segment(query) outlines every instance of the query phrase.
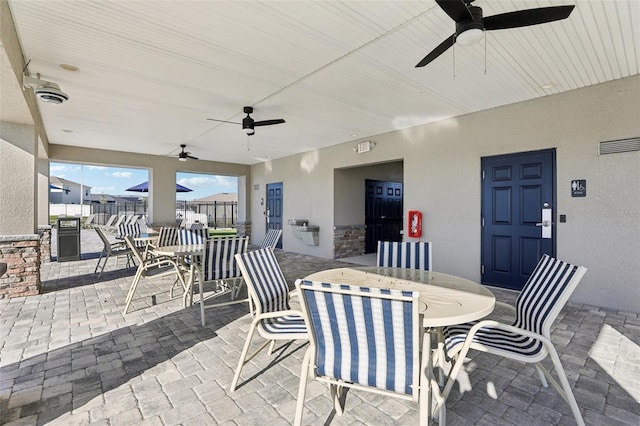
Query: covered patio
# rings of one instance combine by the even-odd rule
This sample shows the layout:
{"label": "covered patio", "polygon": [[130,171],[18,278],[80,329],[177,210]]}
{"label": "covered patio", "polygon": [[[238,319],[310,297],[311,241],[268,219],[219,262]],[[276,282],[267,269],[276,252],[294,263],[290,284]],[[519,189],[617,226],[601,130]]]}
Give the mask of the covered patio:
{"label": "covered patio", "polygon": [[[229,387],[250,322],[245,303],[207,311],[207,327],[201,327],[198,305],[183,309],[179,298],[168,299],[171,278],[144,281],[130,313],[123,317],[122,310],[134,270],[108,264],[100,281],[92,274],[96,260],[91,254],[91,247],[100,247],[92,232],[83,232],[84,260],[42,265],[42,295],[0,300],[0,349],[3,353],[0,368],[0,419],[10,425],[59,424],[162,425],[185,424],[289,424],[293,421],[301,362],[307,344],[294,343],[278,347],[274,357],[262,353],[244,368],[238,389],[230,394]],[[640,423],[640,385],[637,379],[640,369],[640,316],[636,313],[611,310],[570,302],[560,315],[551,334],[587,425],[636,425]],[[484,354],[476,354],[461,375],[447,403],[448,422],[454,425],[523,425],[574,424],[569,408],[552,388],[543,388],[533,367]],[[358,391],[349,391],[344,416],[336,415],[325,384],[309,382],[304,424],[418,424],[418,405]],[[290,285],[298,278],[320,270],[348,265],[348,263],[278,250],[276,255]],[[498,300],[513,303],[517,293],[506,290],[492,289]],[[494,318],[508,315],[495,310]],[[152,294],[158,295],[152,305]]]}

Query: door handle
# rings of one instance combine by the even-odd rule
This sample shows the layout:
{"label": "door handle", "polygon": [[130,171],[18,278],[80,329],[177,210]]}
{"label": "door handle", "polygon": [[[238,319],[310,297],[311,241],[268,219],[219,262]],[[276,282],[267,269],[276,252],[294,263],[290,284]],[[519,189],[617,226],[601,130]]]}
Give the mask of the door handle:
{"label": "door handle", "polygon": [[551,228],[552,222],[551,220],[552,216],[552,209],[548,208],[543,208],[541,214],[541,222],[536,224],[537,227],[541,227],[541,238],[546,239],[552,239],[552,226]]}

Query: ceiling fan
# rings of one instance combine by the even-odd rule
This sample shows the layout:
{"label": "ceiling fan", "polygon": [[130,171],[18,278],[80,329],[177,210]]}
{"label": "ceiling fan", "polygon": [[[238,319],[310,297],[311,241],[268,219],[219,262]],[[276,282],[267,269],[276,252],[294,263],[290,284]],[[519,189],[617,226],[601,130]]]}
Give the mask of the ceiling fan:
{"label": "ceiling fan", "polygon": [[418,63],[415,67],[422,67],[431,62],[455,44],[470,45],[481,39],[485,31],[515,28],[529,26],[565,19],[570,15],[575,6],[571,5],[546,7],[514,11],[487,17],[483,17],[482,8],[470,4],[475,0],[436,0],[436,3],[456,22],[456,31],[433,50]]}
{"label": "ceiling fan", "polygon": [[177,154],[179,161],[186,161],[189,159],[198,160],[198,158],[190,155],[190,152],[185,152],[186,144],[181,144],[180,146],[182,150],[181,151],[181,152]]}
{"label": "ceiling fan", "polygon": [[234,122],[209,118],[207,120],[215,121],[225,123],[237,124],[241,124],[243,132],[248,135],[253,135],[255,131],[254,127],[272,125],[285,123],[285,119],[275,119],[269,120],[255,121],[250,115],[253,111],[253,107],[249,106],[244,106],[243,111],[248,115],[243,118],[242,122]]}

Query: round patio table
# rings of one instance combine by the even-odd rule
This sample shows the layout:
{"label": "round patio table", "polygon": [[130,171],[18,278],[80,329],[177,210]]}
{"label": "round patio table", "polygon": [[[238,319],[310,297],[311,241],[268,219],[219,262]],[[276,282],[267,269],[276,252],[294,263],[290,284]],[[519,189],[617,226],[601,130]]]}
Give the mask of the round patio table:
{"label": "round patio table", "polygon": [[[431,332],[435,332],[438,337],[438,352],[444,358],[444,350],[442,337],[442,327],[469,322],[480,319],[491,313],[495,306],[495,297],[488,288],[465,278],[438,272],[412,269],[381,267],[349,267],[321,271],[308,275],[305,280],[381,288],[416,291],[420,294],[422,325],[425,329],[423,347],[431,348]],[[431,392],[433,392],[438,405],[440,426],[446,424],[446,410],[445,405],[446,395],[442,395],[434,373],[431,350],[423,350],[423,365],[421,377],[421,392],[426,391],[426,397],[420,396],[420,424],[428,424],[428,415],[431,411]]]}

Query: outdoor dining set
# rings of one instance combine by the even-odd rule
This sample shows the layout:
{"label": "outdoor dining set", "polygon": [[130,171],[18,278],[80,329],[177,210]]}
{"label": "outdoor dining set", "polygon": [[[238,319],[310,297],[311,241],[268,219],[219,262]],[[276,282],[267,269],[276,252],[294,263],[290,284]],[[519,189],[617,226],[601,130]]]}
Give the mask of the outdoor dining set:
{"label": "outdoor dining set", "polygon": [[[125,315],[129,311],[141,280],[174,275],[173,285],[167,290],[172,298],[175,291],[181,292],[184,308],[198,302],[202,327],[206,325],[206,309],[247,302],[252,320],[230,387],[233,393],[241,380],[243,367],[267,347],[270,356],[277,341],[303,340],[309,343],[301,365],[294,425],[303,424],[307,384],[310,379],[328,384],[335,411],[342,415],[348,392],[366,391],[413,401],[418,404],[421,425],[437,419],[439,424],[446,424],[446,401],[471,349],[534,365],[543,386],[552,385],[567,403],[577,424],[585,424],[550,335],[551,325],[586,272],[585,268],[543,255],[520,293],[512,310],[515,320],[510,324],[484,319],[499,303],[488,288],[465,278],[433,271],[432,244],[428,242],[378,242],[376,266],[357,266],[319,271],[296,280],[294,289],[290,288],[276,258],[275,247],[281,236],[282,230],[270,230],[260,248],[250,248],[248,237],[210,237],[208,229],[201,227],[190,229],[164,227],[154,232],[123,226],[117,243],[110,243],[101,228],[96,229],[106,246],[95,270],[101,272],[109,256],[125,257],[138,266],[126,298]],[[555,371],[555,377],[540,362],[548,357]],[[251,352],[256,332],[265,341]],[[246,284],[246,297],[239,291]]]}

